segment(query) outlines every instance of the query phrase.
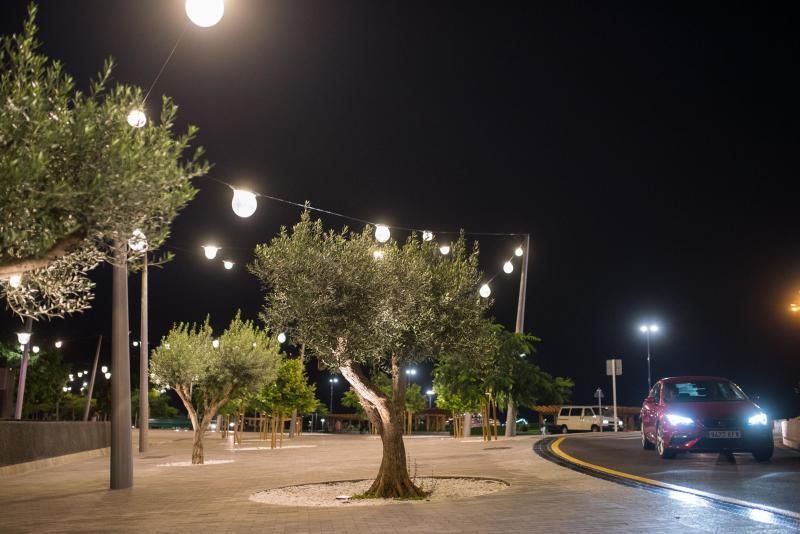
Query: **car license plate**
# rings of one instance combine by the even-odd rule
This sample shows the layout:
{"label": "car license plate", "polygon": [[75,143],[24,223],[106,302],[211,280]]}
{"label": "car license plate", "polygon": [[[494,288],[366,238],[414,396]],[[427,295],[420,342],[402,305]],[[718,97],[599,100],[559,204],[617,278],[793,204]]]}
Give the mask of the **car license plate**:
{"label": "car license plate", "polygon": [[738,430],[734,431],[708,431],[708,437],[711,438],[724,438],[722,439],[729,438],[727,439],[734,438],[740,438],[742,433]]}

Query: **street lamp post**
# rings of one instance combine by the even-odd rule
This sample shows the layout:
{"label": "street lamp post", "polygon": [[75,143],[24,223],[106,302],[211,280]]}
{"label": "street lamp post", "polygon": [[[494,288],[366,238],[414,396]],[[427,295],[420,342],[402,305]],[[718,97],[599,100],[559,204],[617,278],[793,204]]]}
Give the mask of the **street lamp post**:
{"label": "street lamp post", "polygon": [[[524,333],[524,324],[526,293],[527,285],[528,265],[530,253],[530,234],[525,234],[525,241],[524,246],[520,246],[515,251],[515,256],[522,256],[522,267],[521,269],[516,320],[515,325],[515,333]],[[516,424],[517,414],[516,405],[513,398],[509,398],[506,417],[505,437],[516,436]]]}
{"label": "street lamp post", "polygon": [[432,409],[432,396],[436,393],[432,390],[427,390],[426,393],[427,397],[428,395],[429,405],[429,409]]}
{"label": "street lamp post", "polygon": [[647,354],[648,384],[648,393],[652,387],[651,376],[651,366],[650,362],[651,358],[650,347],[650,334],[658,332],[659,328],[657,324],[652,324],[648,325],[640,325],[640,331],[646,335]]}
{"label": "street lamp post", "polygon": [[330,397],[329,412],[333,414],[333,407],[332,409],[333,399],[333,388],[335,383],[338,383],[338,377],[334,377],[329,379],[330,387]]}

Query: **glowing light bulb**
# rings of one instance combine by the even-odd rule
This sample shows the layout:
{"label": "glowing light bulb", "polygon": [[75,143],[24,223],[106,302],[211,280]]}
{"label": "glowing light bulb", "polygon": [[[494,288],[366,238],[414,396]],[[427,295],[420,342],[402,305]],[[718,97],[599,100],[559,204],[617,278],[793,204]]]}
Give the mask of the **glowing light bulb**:
{"label": "glowing light bulb", "polygon": [[480,296],[484,298],[488,298],[491,294],[491,290],[488,284],[483,284],[480,289],[479,292]]}
{"label": "glowing light bulb", "polygon": [[224,0],[186,0],[185,8],[188,18],[196,25],[202,27],[210,27],[215,25],[220,21],[224,14]]}
{"label": "glowing light bulb", "polygon": [[147,119],[145,113],[140,109],[132,109],[127,116],[127,121],[130,126],[136,128],[140,128],[146,125]]}
{"label": "glowing light bulb", "polygon": [[36,354],[40,352],[40,347],[36,345],[35,345],[33,346],[32,347],[32,352]]}
{"label": "glowing light bulb", "polygon": [[225,269],[228,270],[232,269],[233,265],[234,267],[234,262],[228,260],[224,260],[223,263]]}
{"label": "glowing light bulb", "polygon": [[79,378],[83,377],[83,372],[78,372],[77,375]]}
{"label": "glowing light bulb", "polygon": [[104,375],[106,379],[110,379],[112,375],[111,374],[110,372],[106,372]]}
{"label": "glowing light bulb", "polygon": [[390,230],[388,226],[381,224],[377,224],[375,230],[375,237],[378,242],[383,243],[389,240],[390,236]]}
{"label": "glowing light bulb", "polygon": [[382,250],[375,250],[373,253],[373,258],[376,260],[380,260],[384,259],[385,254],[384,253]]}
{"label": "glowing light bulb", "polygon": [[235,189],[234,191],[232,202],[232,209],[237,216],[244,218],[250,217],[256,210],[257,206],[256,195],[250,191]]}
{"label": "glowing light bulb", "polygon": [[503,266],[503,269],[505,273],[509,274],[513,272],[514,267],[511,261],[506,261]]}
{"label": "glowing light bulb", "polygon": [[139,347],[139,341],[134,341],[133,340],[132,345],[135,347]]}
{"label": "glowing light bulb", "polygon": [[281,343],[285,343],[287,339],[287,336],[285,335],[286,334],[282,332],[278,334],[277,338],[280,344]]}
{"label": "glowing light bulb", "polygon": [[515,250],[514,254],[518,257],[522,256],[524,252],[522,247],[520,246],[518,246]]}
{"label": "glowing light bulb", "polygon": [[12,274],[9,278],[9,283],[10,287],[14,288],[18,288],[21,284],[21,274]]}
{"label": "glowing light bulb", "polygon": [[63,342],[61,340],[57,340],[54,344],[56,348],[61,348],[63,346]]}
{"label": "glowing light bulb", "polygon": [[212,345],[214,349],[219,348],[220,344],[220,343],[219,339],[215,339],[213,340],[212,341]]}
{"label": "glowing light bulb", "polygon": [[433,238],[433,232],[426,230],[425,229],[422,233],[422,237],[423,241],[431,241]]}
{"label": "glowing light bulb", "polygon": [[216,257],[217,253],[221,248],[213,245],[206,245],[202,247],[204,250],[205,257],[208,259],[213,259]]}
{"label": "glowing light bulb", "polygon": [[148,246],[147,240],[143,232],[139,229],[135,229],[132,234],[132,237],[128,241],[128,245],[131,250],[135,252],[140,252],[146,250]]}
{"label": "glowing light bulb", "polygon": [[19,332],[18,334],[17,332],[18,341],[21,345],[25,345],[29,342],[31,337],[31,333],[29,332]]}
{"label": "glowing light bulb", "polygon": [[448,245],[441,245],[439,249],[441,254],[444,255],[445,255],[449,254],[450,250],[450,246]]}
{"label": "glowing light bulb", "polygon": [[102,366],[101,368],[101,372],[106,373],[108,372],[108,367],[106,366]]}

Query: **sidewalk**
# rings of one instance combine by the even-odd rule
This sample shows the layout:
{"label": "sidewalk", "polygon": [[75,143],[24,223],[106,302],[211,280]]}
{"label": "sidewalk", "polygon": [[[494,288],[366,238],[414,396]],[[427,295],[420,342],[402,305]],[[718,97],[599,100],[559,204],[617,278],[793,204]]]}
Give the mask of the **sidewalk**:
{"label": "sidewalk", "polygon": [[373,477],[378,471],[381,450],[380,439],[371,436],[314,434],[287,440],[281,450],[257,449],[265,443],[246,440],[238,451],[211,432],[205,439],[205,460],[230,462],[202,466],[172,467],[162,465],[191,460],[191,433],[151,430],[150,453],[134,459],[135,484],[131,490],[109,491],[109,458],[91,458],[26,474],[0,477],[0,529],[4,532],[171,532],[204,531],[208,532],[341,533],[375,534],[410,532],[418,533],[643,532],[779,532],[785,530],[722,511],[671,499],[586,476],[545,461],[532,452],[535,437],[522,437],[486,443],[473,439],[465,441],[436,437],[421,437],[405,440],[411,470],[419,476],[468,475],[500,478],[512,484],[508,489],[486,496],[443,503],[405,502],[386,506],[345,508],[288,508],[249,502],[248,495],[267,488],[294,484]]}

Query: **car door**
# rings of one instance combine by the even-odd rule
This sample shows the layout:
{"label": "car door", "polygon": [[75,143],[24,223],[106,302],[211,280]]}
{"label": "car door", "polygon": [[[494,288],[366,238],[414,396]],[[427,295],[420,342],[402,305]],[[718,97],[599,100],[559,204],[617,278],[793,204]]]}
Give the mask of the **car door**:
{"label": "car door", "polygon": [[643,430],[648,439],[654,442],[655,440],[655,427],[658,416],[658,406],[660,399],[660,383],[656,383],[651,389],[647,397],[653,399],[649,402],[645,401],[641,411],[641,422]]}

